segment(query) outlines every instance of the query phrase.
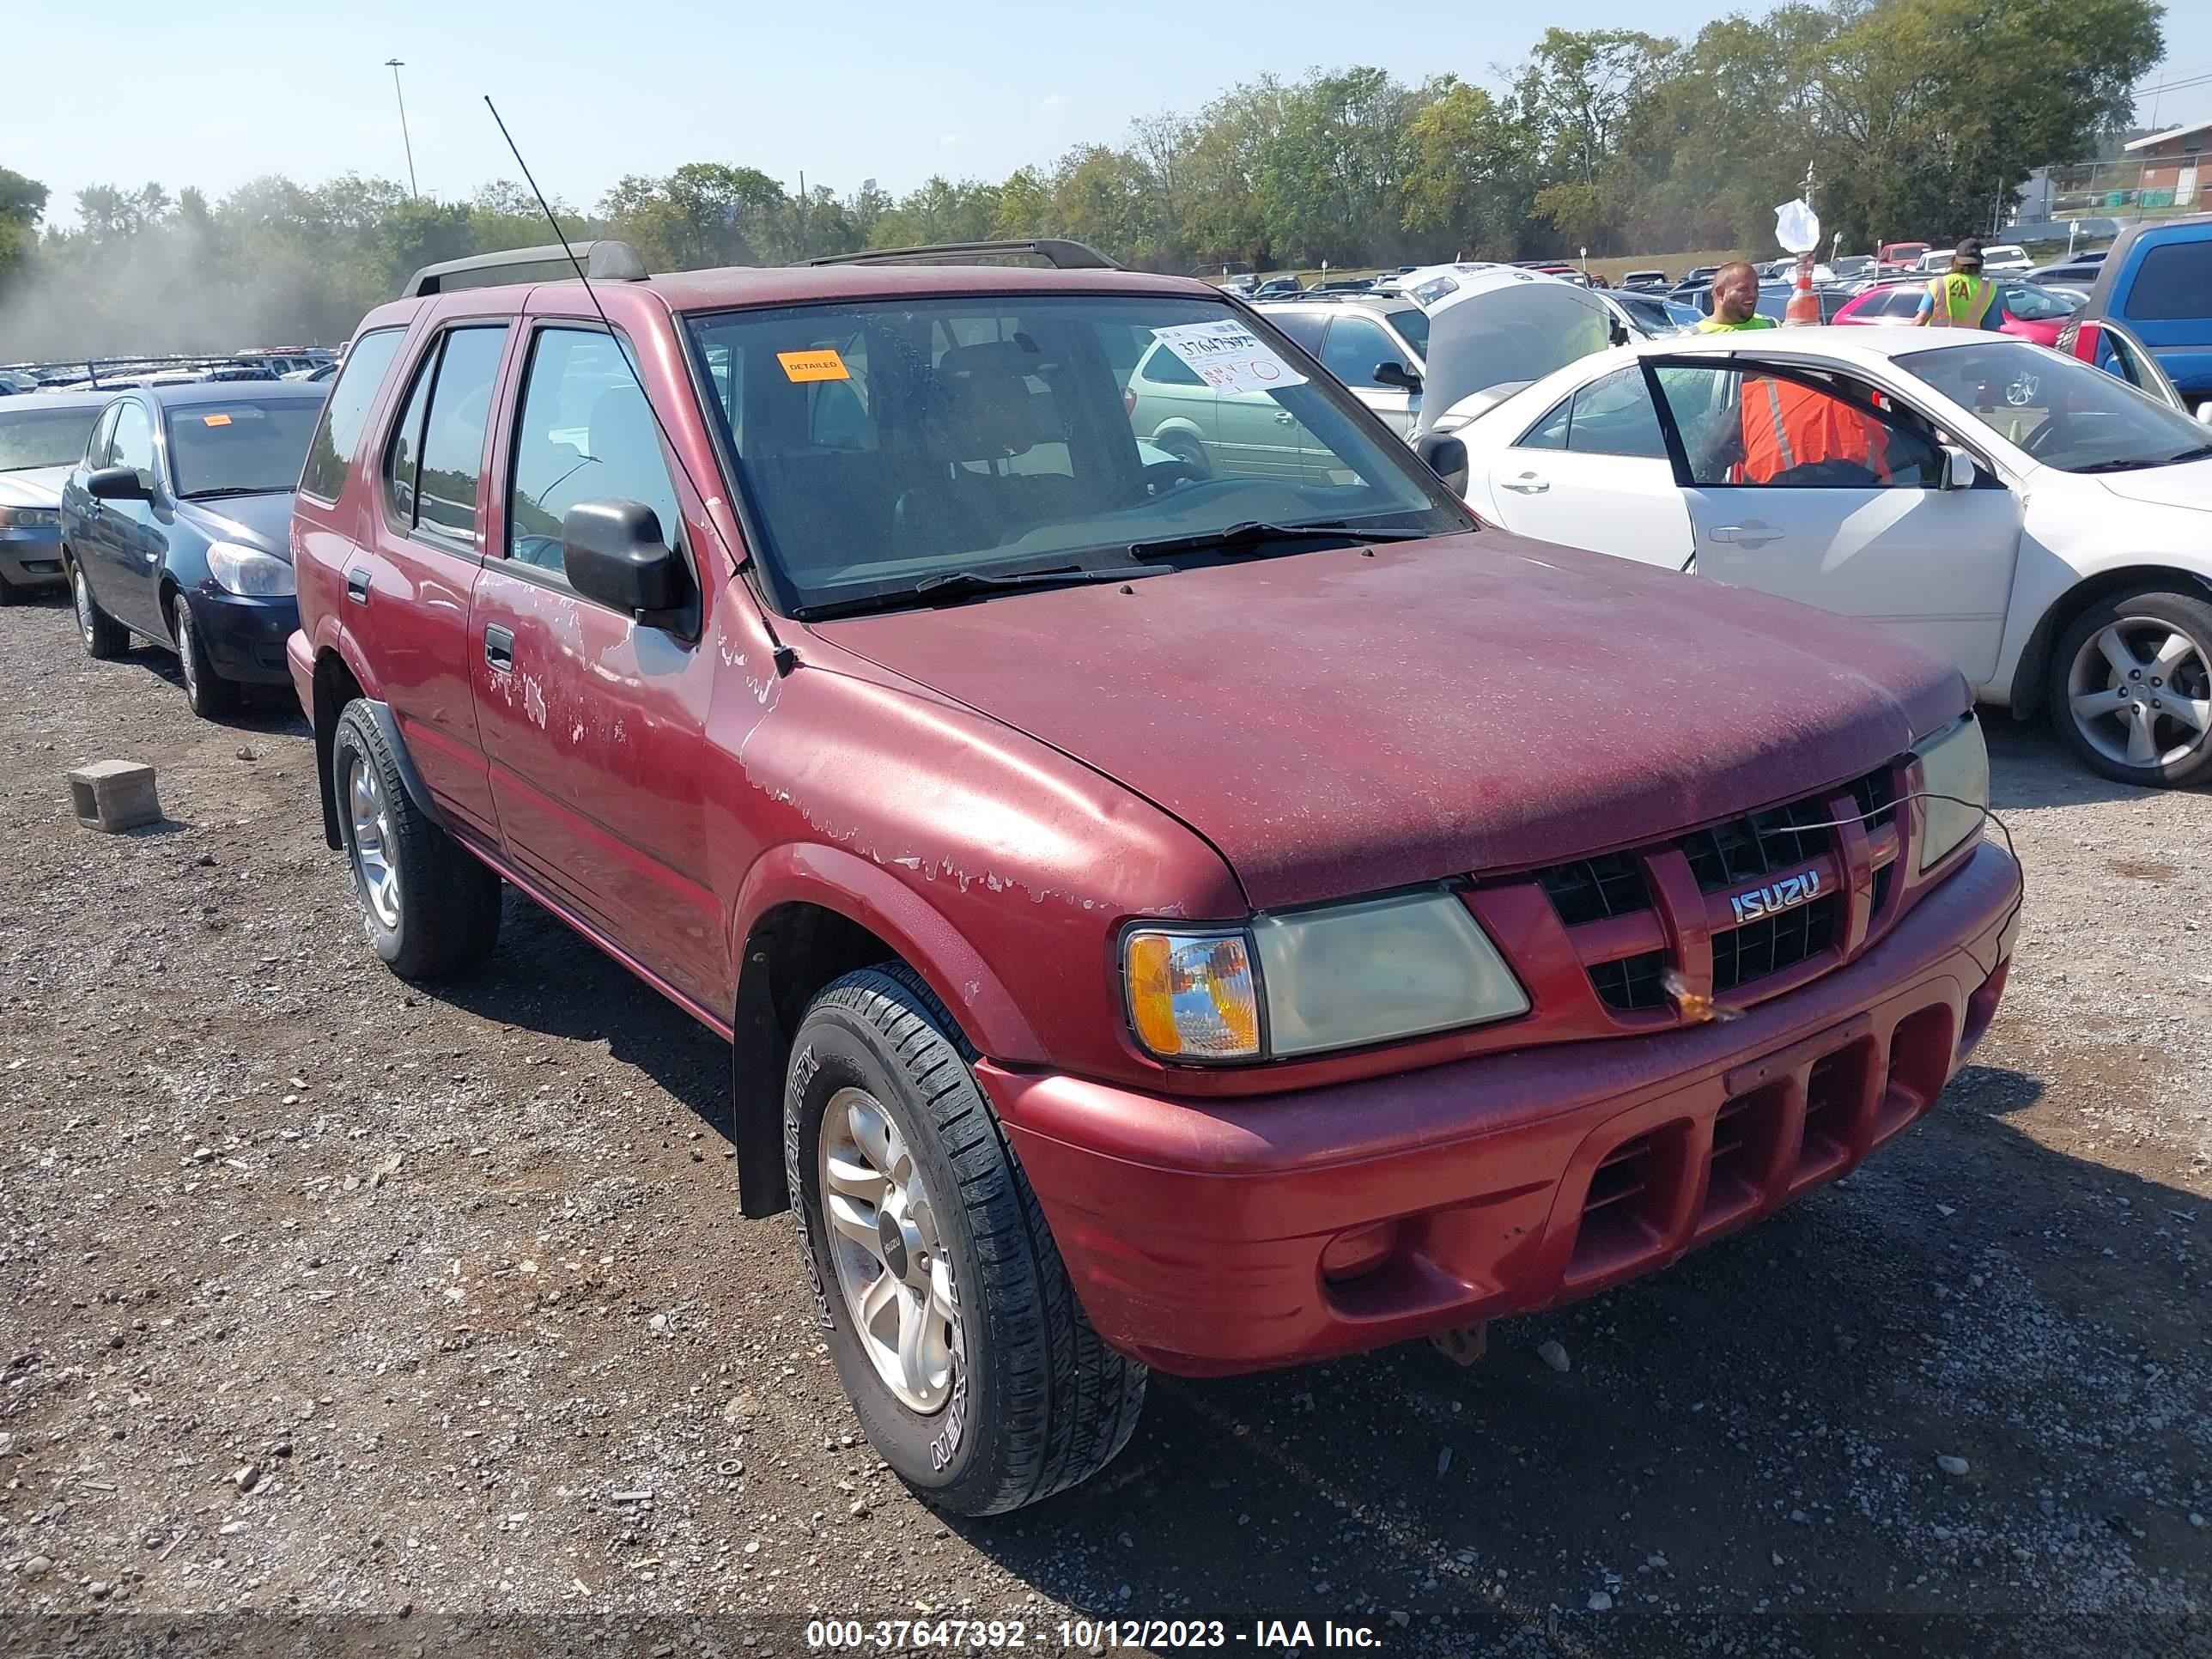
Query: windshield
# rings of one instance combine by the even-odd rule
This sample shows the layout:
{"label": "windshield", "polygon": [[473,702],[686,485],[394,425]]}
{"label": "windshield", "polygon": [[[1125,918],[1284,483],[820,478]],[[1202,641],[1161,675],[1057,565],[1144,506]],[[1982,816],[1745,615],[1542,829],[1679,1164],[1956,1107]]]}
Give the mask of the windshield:
{"label": "windshield", "polygon": [[0,472],[71,465],[82,458],[91,428],[100,411],[99,407],[58,408],[17,407],[14,399],[0,407]]}
{"label": "windshield", "polygon": [[1895,361],[1944,395],[1973,412],[1978,421],[2045,465],[2076,473],[2136,470],[2212,455],[2212,429],[2138,391],[2114,376],[2079,360],[2021,342],[1995,341],[1902,355]]}
{"label": "windshield", "polygon": [[[1033,293],[802,307],[691,316],[686,327],[735,456],[739,487],[765,539],[763,562],[781,605],[799,616],[974,597],[971,578],[1149,573],[1131,549],[1144,543],[1220,535],[1237,526],[1348,526],[1347,532],[1449,533],[1470,523],[1437,481],[1326,375],[1308,379],[1267,328],[1256,334],[1225,304],[1173,295],[1077,296]],[[1288,552],[1326,544],[1327,539],[1283,538],[1248,551]]]}
{"label": "windshield", "polygon": [[167,416],[170,467],[177,494],[181,496],[290,491],[298,485],[309,441],[321,413],[320,401],[288,399],[281,403],[230,402],[191,404],[171,408]]}

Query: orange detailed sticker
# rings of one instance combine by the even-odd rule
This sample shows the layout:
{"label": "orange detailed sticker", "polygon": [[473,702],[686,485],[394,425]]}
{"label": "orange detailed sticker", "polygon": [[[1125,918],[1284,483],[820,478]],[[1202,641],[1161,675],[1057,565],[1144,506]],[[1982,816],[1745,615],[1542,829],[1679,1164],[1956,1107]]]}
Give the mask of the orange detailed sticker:
{"label": "orange detailed sticker", "polygon": [[849,371],[835,349],[822,348],[806,350],[778,352],[778,360],[789,381],[798,383],[850,380]]}
{"label": "orange detailed sticker", "polygon": [[232,417],[229,414],[217,413],[203,416],[204,424],[210,427],[223,427],[232,423]]}

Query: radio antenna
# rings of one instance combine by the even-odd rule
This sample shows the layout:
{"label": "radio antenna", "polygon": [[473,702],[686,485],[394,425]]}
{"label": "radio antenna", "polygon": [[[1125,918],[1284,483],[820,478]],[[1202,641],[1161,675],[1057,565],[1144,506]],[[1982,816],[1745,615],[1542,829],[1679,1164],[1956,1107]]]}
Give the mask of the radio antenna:
{"label": "radio antenna", "polygon": [[[652,399],[637,368],[593,288],[583,263],[580,260],[489,94],[483,100],[532,193],[551,227],[561,248],[626,367],[670,455],[705,508],[710,498],[694,476]],[[770,641],[773,664],[779,674],[787,674],[797,663],[796,653],[779,639],[765,605],[760,606],[760,621]],[[733,574],[744,563],[715,523],[710,508],[703,513],[708,526],[730,562]]]}

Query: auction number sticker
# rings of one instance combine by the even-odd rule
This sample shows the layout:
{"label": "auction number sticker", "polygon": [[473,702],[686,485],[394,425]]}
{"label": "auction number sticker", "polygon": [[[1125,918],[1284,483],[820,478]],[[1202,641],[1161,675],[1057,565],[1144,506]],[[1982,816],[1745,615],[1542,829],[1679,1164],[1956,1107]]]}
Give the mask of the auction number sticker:
{"label": "auction number sticker", "polygon": [[1273,391],[1304,383],[1306,379],[1242,323],[1231,319],[1158,328],[1152,331],[1158,340],[1217,390],[1232,393]]}

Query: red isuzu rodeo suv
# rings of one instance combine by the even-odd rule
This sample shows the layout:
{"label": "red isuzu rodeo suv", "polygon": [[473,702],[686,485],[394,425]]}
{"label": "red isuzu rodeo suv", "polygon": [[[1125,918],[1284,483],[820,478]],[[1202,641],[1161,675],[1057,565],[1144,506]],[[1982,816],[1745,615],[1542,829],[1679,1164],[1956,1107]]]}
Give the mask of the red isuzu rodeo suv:
{"label": "red isuzu rodeo suv", "polygon": [[[622,244],[593,244],[590,284],[537,252],[428,270],[362,323],[304,469],[293,534],[301,622],[289,663],[319,744],[327,838],[344,853],[368,939],[402,976],[430,979],[485,956],[511,884],[730,1041],[741,1211],[797,1213],[823,1338],[873,1445],[927,1500],[963,1513],[1010,1510],[1090,1476],[1126,1443],[1152,1367],[1196,1376],[1291,1364],[1551,1306],[1658,1267],[1846,1170],[1928,1109],[1992,1018],[2007,974],[2021,876],[1983,833],[1988,761],[1960,676],[1882,633],[1788,603],[1486,529],[1448,489],[1454,440],[1415,456],[1289,339],[1204,284],[1126,272],[1073,244],[1036,244],[1054,269],[899,258],[650,276]],[[1171,456],[1133,434],[1141,395],[1179,398],[1205,441]]]}

